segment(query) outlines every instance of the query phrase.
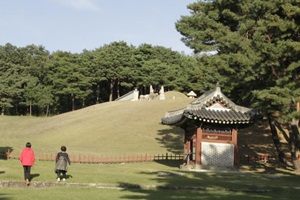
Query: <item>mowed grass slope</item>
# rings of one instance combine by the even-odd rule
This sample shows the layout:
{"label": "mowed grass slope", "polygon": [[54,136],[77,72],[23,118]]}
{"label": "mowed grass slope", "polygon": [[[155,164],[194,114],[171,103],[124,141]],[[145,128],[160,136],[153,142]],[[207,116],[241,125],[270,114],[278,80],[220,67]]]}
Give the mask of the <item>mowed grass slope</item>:
{"label": "mowed grass slope", "polygon": [[183,131],[180,129],[160,124],[161,119],[167,111],[180,109],[186,106],[191,100],[181,93],[172,91],[174,92],[166,92],[166,100],[146,101],[123,101],[103,103],[78,110],[51,117],[0,116],[0,132],[1,142],[0,147],[11,147],[13,150],[13,154],[18,154],[28,141],[32,142],[32,147],[36,153],[55,153],[59,151],[61,145],[66,145],[68,149],[69,154],[74,155],[127,155],[158,154],[177,151],[181,152],[182,148]]}

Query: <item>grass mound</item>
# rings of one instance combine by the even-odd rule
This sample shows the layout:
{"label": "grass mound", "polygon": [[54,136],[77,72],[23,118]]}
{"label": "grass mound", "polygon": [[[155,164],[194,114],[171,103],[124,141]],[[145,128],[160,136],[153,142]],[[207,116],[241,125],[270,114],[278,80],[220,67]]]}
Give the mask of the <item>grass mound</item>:
{"label": "grass mound", "polygon": [[67,146],[69,154],[96,155],[127,155],[156,154],[170,152],[181,152],[183,136],[183,131],[178,128],[161,125],[160,121],[165,112],[178,109],[186,106],[191,100],[186,95],[173,91],[165,93],[166,100],[146,101],[125,101],[109,102],[91,106],[83,109],[51,117],[0,116],[0,136],[2,139],[2,147],[8,147],[12,149],[14,153],[19,153],[27,141],[32,142],[32,147],[36,152],[49,153],[55,153],[60,150],[61,145]]}

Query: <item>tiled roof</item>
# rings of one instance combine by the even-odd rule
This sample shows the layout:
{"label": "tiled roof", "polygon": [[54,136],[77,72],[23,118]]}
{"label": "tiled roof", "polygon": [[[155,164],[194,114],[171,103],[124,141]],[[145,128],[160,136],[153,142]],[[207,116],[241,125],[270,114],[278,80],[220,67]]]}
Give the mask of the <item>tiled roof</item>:
{"label": "tiled roof", "polygon": [[212,110],[204,108],[196,110],[187,110],[184,112],[184,116],[190,119],[192,119],[210,123],[229,124],[241,124],[250,123],[251,119],[251,114],[248,112],[242,113],[244,112],[233,110]]}
{"label": "tiled roof", "polygon": [[180,125],[188,119],[207,123],[230,124],[248,124],[252,122],[256,114],[257,114],[255,110],[240,106],[235,104],[222,93],[218,84],[215,89],[206,92],[194,101],[187,105],[187,107],[176,111],[168,111],[162,119],[162,124],[169,125]]}

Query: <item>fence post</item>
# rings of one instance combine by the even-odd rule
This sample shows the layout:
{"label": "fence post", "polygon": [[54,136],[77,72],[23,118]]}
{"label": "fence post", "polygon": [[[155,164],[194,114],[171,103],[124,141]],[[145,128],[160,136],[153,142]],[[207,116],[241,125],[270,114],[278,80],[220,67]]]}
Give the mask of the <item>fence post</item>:
{"label": "fence post", "polygon": [[9,159],[10,157],[10,150],[9,147],[6,153],[6,159]]}
{"label": "fence post", "polygon": [[166,153],[166,160],[168,160],[168,153]]}
{"label": "fence post", "polygon": [[265,154],[264,162],[267,163],[269,159],[269,155],[267,154]]}

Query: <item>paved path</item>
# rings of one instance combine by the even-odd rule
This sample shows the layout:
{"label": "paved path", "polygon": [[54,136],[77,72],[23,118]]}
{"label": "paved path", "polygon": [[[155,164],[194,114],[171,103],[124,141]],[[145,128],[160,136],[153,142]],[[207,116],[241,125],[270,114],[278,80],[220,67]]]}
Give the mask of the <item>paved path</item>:
{"label": "paved path", "polygon": [[[78,183],[60,182],[42,182],[32,181],[29,186],[30,187],[58,187],[62,186],[75,187],[88,187],[107,188],[122,188],[122,186],[120,186],[112,184],[105,184],[87,183]],[[15,188],[22,187],[28,187],[25,182],[17,181],[0,181],[0,187],[11,187]]]}
{"label": "paved path", "polygon": [[25,182],[13,181],[1,181],[0,184],[0,188],[10,187],[12,188],[33,187],[90,187],[104,189],[152,189],[173,190],[190,190],[211,191],[228,191],[239,192],[260,193],[265,193],[270,192],[272,191],[266,188],[264,189],[234,189],[219,187],[210,187],[188,186],[183,186],[163,185],[165,186],[157,185],[149,185],[127,184],[112,184],[90,183],[80,183],[58,182],[34,182],[36,181],[31,182],[30,186],[26,186]]}

